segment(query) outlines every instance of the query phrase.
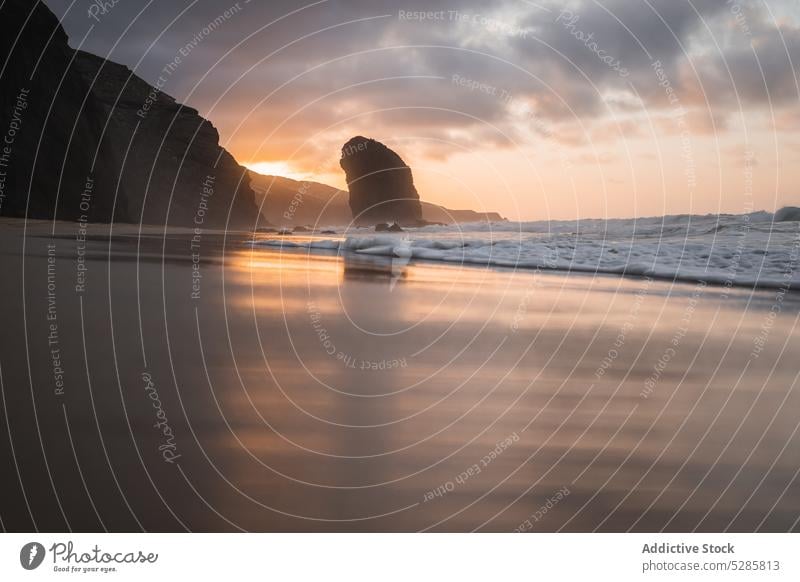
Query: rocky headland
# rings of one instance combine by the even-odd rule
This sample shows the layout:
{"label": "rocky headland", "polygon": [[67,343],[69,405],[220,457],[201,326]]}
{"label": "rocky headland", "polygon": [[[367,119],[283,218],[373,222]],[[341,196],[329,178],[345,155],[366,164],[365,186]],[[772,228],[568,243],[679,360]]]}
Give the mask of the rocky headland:
{"label": "rocky headland", "polygon": [[217,130],[193,108],[177,103],[175,99],[144,81],[125,66],[70,48],[67,35],[55,15],[42,2],[32,3],[25,0],[5,0],[0,21],[0,49],[4,64],[0,77],[0,131],[5,139],[5,149],[0,149],[0,216],[108,222],[139,222],[182,226],[255,227],[259,218],[247,171],[220,145]]}

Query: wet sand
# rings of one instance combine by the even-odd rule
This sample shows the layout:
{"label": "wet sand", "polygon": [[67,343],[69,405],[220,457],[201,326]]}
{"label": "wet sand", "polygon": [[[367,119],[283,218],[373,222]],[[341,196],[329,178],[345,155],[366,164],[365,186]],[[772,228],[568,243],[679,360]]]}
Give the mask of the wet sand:
{"label": "wet sand", "polygon": [[797,292],[761,291],[630,278],[438,265],[389,259],[249,248],[247,234],[202,232],[192,243],[192,233],[151,227],[89,225],[86,247],[76,241],[77,225],[5,220],[0,225],[2,319],[0,457],[3,468],[0,520],[8,531],[419,531],[797,531],[800,508],[797,374],[800,370]]}

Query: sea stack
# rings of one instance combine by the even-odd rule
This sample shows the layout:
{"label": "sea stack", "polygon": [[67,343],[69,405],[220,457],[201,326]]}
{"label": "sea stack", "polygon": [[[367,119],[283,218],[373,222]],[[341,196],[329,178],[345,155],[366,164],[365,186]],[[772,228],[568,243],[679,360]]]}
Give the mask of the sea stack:
{"label": "sea stack", "polygon": [[403,226],[417,226],[423,224],[421,207],[419,195],[414,185],[411,169],[403,161],[399,155],[378,141],[361,136],[357,136],[350,139],[342,148],[341,167],[345,171],[349,192],[349,204],[355,225],[374,225],[378,223],[397,223]]}

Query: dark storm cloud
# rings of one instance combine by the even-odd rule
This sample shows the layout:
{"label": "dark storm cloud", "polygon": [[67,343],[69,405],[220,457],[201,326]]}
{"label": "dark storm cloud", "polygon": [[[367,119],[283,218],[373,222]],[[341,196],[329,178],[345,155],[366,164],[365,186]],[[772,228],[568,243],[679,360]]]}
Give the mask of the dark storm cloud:
{"label": "dark storm cloud", "polygon": [[[48,5],[62,18],[74,45],[88,32],[85,49],[126,64],[153,83],[166,63],[185,53],[175,71],[166,79],[165,90],[206,113],[234,143],[250,148],[272,133],[269,152],[297,145],[328,127],[337,128],[318,140],[334,142],[349,132],[415,135],[428,138],[468,135],[467,129],[496,145],[508,142],[501,135],[544,135],[543,124],[565,132],[568,121],[603,125],[608,117],[646,112],[651,115],[670,112],[676,98],[682,107],[698,109],[691,115],[699,132],[722,128],[727,111],[763,107],[770,102],[779,108],[797,102],[798,92],[792,63],[800,62],[800,33],[793,4],[771,0],[783,20],[778,25],[762,0],[585,0],[568,3],[515,1],[331,0],[306,4],[285,0],[265,2],[190,0],[151,2],[121,0],[106,12],[90,18],[91,0],[48,0]],[[661,77],[656,75],[655,62],[660,63]],[[234,14],[219,21],[226,10]]]}

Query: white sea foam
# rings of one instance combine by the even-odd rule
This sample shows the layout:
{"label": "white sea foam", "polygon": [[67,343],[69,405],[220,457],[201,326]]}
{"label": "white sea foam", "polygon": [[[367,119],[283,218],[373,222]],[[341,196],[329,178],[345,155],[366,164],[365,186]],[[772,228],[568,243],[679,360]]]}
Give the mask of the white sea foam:
{"label": "white sea foam", "polygon": [[800,287],[800,209],[784,208],[774,214],[759,212],[746,215],[685,215],[638,219],[476,223],[408,229],[403,233],[377,235],[368,230],[340,231],[340,238],[313,238],[296,242],[283,238],[260,240],[254,244],[407,258],[409,250],[413,259],[525,269],[553,269],[577,272],[641,275],[670,279],[742,286],[775,287]]}

